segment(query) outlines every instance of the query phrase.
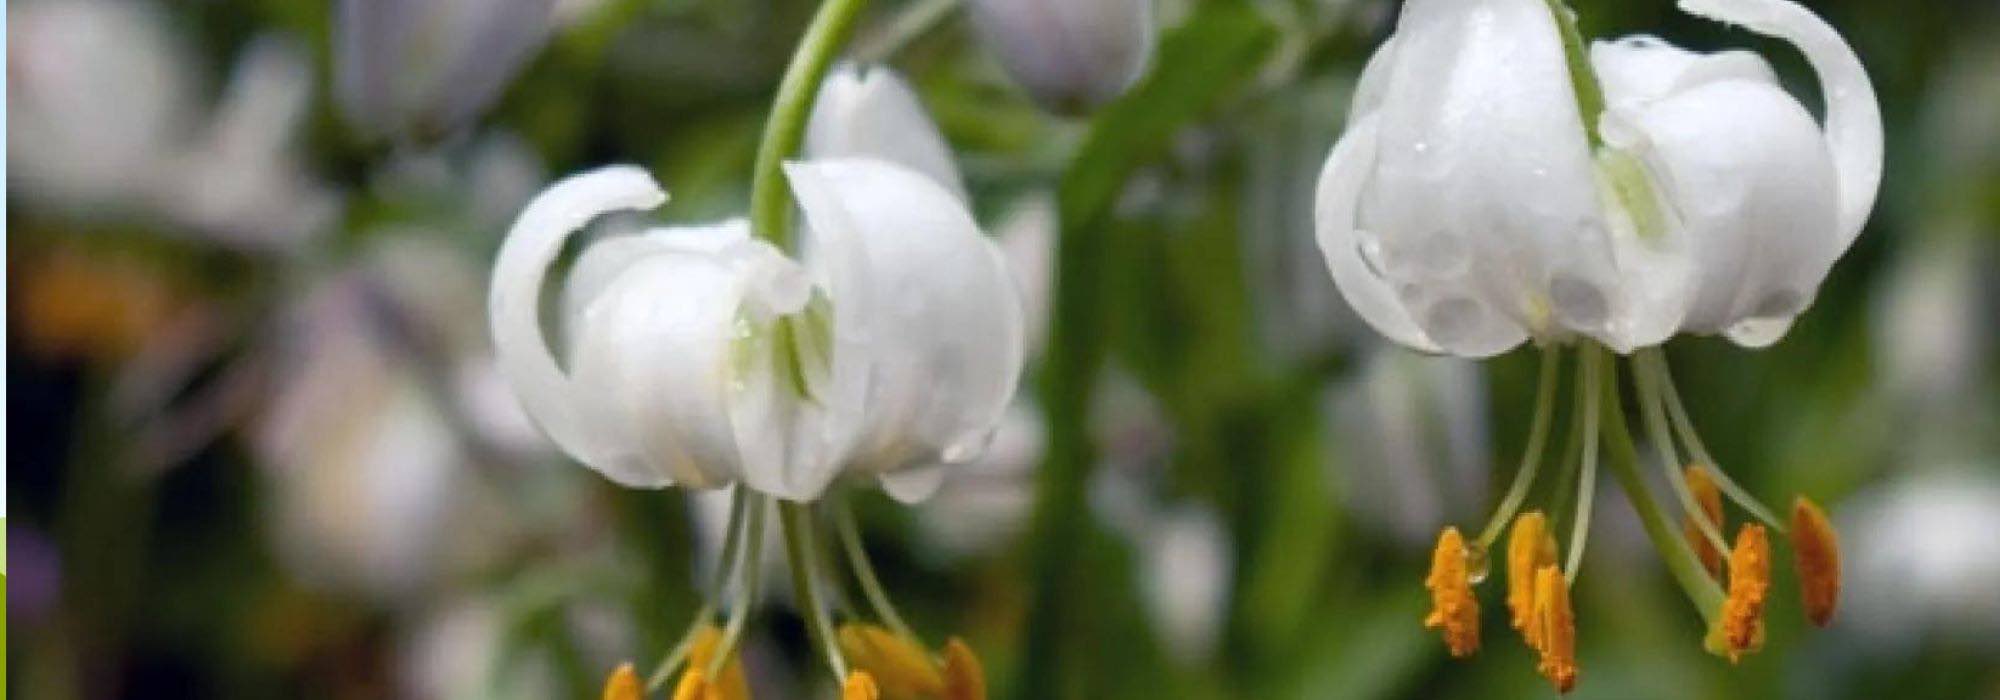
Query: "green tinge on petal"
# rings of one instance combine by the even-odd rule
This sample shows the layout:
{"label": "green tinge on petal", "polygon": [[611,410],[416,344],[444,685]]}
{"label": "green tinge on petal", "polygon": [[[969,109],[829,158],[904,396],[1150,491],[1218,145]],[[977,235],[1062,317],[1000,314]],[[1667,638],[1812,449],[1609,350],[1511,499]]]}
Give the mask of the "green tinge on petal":
{"label": "green tinge on petal", "polygon": [[1667,230],[1667,225],[1650,177],[1639,158],[1621,149],[1606,147],[1597,149],[1596,164],[1617,203],[1630,219],[1641,240],[1652,242],[1658,242]]}

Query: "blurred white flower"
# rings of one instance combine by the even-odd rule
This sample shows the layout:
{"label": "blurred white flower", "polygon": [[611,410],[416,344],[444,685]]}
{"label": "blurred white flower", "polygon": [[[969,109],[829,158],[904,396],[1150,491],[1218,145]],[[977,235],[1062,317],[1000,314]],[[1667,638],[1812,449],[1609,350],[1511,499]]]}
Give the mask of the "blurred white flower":
{"label": "blurred white flower", "polygon": [[1213,511],[1200,506],[1182,506],[1159,515],[1143,538],[1141,579],[1146,602],[1169,653],[1184,665],[1205,660],[1213,654],[1225,616],[1233,572],[1233,553],[1228,534]]}
{"label": "blurred white flower", "polygon": [[1059,231],[1058,210],[1052,194],[1038,193],[1026,197],[1012,206],[995,226],[994,237],[1007,260],[1009,269],[1022,296],[1028,358],[1039,358],[1046,344],[1054,280],[1056,248]]}
{"label": "blurred white flower", "polygon": [[1906,247],[1875,297],[1874,330],[1876,346],[1882,354],[1882,385],[1903,408],[1916,411],[1918,424],[1940,421],[1947,425],[1962,426],[1966,408],[1979,405],[1987,387],[1985,372],[1996,308],[1982,292],[1982,285],[1991,283],[1991,256],[1983,253],[1982,239],[1968,231],[1922,239],[1925,244]]}
{"label": "blurred white flower", "polygon": [[626,165],[607,168],[562,180],[530,203],[506,238],[495,271],[490,303],[493,334],[503,367],[531,416],[563,450],[622,485],[653,488],[678,483],[702,489],[734,483],[792,500],[813,500],[841,473],[880,479],[891,494],[907,501],[929,495],[942,475],[941,466],[978,457],[1015,388],[1023,359],[1020,303],[1001,256],[948,185],[957,174],[942,144],[878,154],[855,120],[928,123],[898,80],[861,76],[829,83],[828,90],[858,92],[830,98],[806,158],[784,169],[804,215],[800,261],[751,236],[747,220],[669,227],[599,241],[582,252],[564,284],[560,327],[569,367],[561,367],[540,331],[539,310],[543,280],[567,238],[603,214],[657,207],[667,196],[644,172]]}
{"label": "blurred white flower", "polygon": [[951,556],[991,551],[1007,545],[1024,530],[1034,497],[1034,475],[1045,450],[1046,434],[1042,416],[1030,401],[1018,400],[1005,412],[984,455],[950,474],[936,494],[915,511],[923,525],[917,532],[928,544]]}
{"label": "blurred white flower", "polygon": [[522,699],[558,697],[556,666],[545,650],[509,650],[507,644],[512,635],[500,601],[468,597],[432,611],[405,637],[399,673],[403,697],[445,700]]}
{"label": "blurred white flower", "polygon": [[969,9],[975,30],[1011,77],[1041,105],[1059,113],[1078,113],[1116,98],[1144,73],[1156,44],[1152,0],[971,0]]}
{"label": "blurred white flower", "polygon": [[1868,646],[1888,650],[1907,650],[1927,638],[1959,640],[1988,645],[2000,644],[2000,551],[2000,483],[1991,464],[1976,464],[1932,473],[1911,474],[1856,497],[1838,511],[1842,531],[1849,533],[1847,549],[1852,584],[1847,589],[1844,621],[1837,625]]}
{"label": "blurred white flower", "polygon": [[302,46],[273,38],[254,40],[239,59],[227,91],[208,128],[192,150],[178,155],[156,193],[162,208],[187,224],[244,247],[294,244],[331,223],[337,211],[337,198],[309,174],[292,146],[295,133],[304,122],[312,91],[311,70]]}
{"label": "blurred white flower", "polygon": [[257,39],[242,51],[220,102],[209,112],[198,106],[194,67],[169,33],[166,20],[151,3],[101,0],[43,0],[9,5],[9,180],[30,195],[81,214],[164,218],[215,242],[250,249],[288,249],[331,221],[338,199],[308,173],[293,151],[293,141],[311,97],[311,74],[300,46],[271,36]]}
{"label": "blurred white flower", "polygon": [[[275,400],[255,428],[253,446],[270,471],[281,556],[299,577],[311,583],[400,597],[421,591],[442,573],[483,554],[477,543],[446,539],[491,536],[491,530],[449,528],[454,518],[481,507],[467,481],[473,458],[462,430],[480,428],[455,424],[446,407],[478,405],[487,415],[519,410],[504,395],[498,405],[457,392],[485,381],[464,378],[497,371],[478,345],[478,281],[467,262],[450,251],[410,238],[388,238],[359,265],[318,284],[291,309],[276,345]],[[431,378],[412,344],[432,344],[443,360],[445,377]],[[510,440],[484,433],[479,438],[504,448]],[[486,419],[521,424],[524,417]]]}
{"label": "blurred white flower", "polygon": [[336,74],[338,99],[346,118],[369,137],[430,138],[448,134],[472,121],[492,103],[529,59],[539,51],[551,32],[553,0],[340,0],[336,30]]}
{"label": "blurred white flower", "polygon": [[174,145],[194,127],[192,69],[184,50],[165,31],[166,18],[150,3],[101,0],[11,2],[8,6],[8,158],[10,183],[29,193],[80,209],[110,206],[130,207],[146,200],[162,164],[174,155]]}
{"label": "blurred white flower", "polygon": [[1600,80],[1605,109],[1597,124],[1587,124],[1576,85],[1590,76],[1571,74],[1556,14],[1541,0],[1414,0],[1404,6],[1395,34],[1372,57],[1356,90],[1348,129],[1326,161],[1316,215],[1322,249],[1342,294],[1379,332],[1414,349],[1475,357],[1498,355],[1532,336],[1548,341],[1586,335],[1620,352],[1659,344],[1675,333],[1722,333],[1743,346],[1762,347],[1778,340],[1811,301],[1827,271],[1858,235],[1872,208],[1882,171],[1882,128],[1873,88],[1852,49],[1822,19],[1787,0],[1682,0],[1682,10],[1788,41],[1807,55],[1827,99],[1824,129],[1778,82],[1765,60],[1742,50],[1698,55],[1644,35],[1594,43],[1587,58]]}
{"label": "blurred white flower", "polygon": [[1383,348],[1367,355],[1353,383],[1331,388],[1336,476],[1349,509],[1364,522],[1386,531],[1396,539],[1412,545],[1426,544],[1440,523],[1465,521],[1486,502],[1487,483],[1492,472],[1485,379],[1476,364],[1454,358],[1420,357]]}

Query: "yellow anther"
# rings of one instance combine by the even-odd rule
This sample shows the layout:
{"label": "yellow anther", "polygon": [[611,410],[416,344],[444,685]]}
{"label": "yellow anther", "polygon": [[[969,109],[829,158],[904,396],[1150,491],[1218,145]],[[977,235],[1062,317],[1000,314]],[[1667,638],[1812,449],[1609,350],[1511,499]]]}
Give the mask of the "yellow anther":
{"label": "yellow anther", "polygon": [[892,698],[931,697],[943,694],[946,688],[944,677],[928,652],[913,641],[877,625],[846,624],[837,631],[838,642],[842,652],[851,665],[870,674],[884,696]]}
{"label": "yellow anther", "polygon": [[607,680],[601,696],[603,700],[643,700],[644,695],[642,682],[632,664],[624,663],[617,667]]}
{"label": "yellow anther", "polygon": [[1523,634],[1531,648],[1537,647],[1536,626],[1532,624],[1536,573],[1541,567],[1557,563],[1557,545],[1545,515],[1538,511],[1529,511],[1518,517],[1511,526],[1507,552],[1507,602],[1511,616],[1511,625]]}
{"label": "yellow anther", "polygon": [[1742,655],[1760,649],[1763,639],[1763,615],[1769,584],[1770,549],[1767,535],[1762,525],[1751,523],[1741,528],[1728,562],[1728,582],[1727,597],[1717,618],[1709,642],[1710,649],[1725,656],[1733,663],[1739,661]]}
{"label": "yellow anther", "polygon": [[[723,637],[721,629],[713,625],[708,625],[697,631],[691,643],[689,657],[689,673],[699,670],[703,671],[703,694],[695,697],[711,700],[742,700],[750,697],[746,677],[739,659],[732,653],[712,680],[705,677],[705,670],[711,666]],[[677,688],[675,698],[679,700],[681,691]],[[687,682],[684,674],[682,686]]]}
{"label": "yellow anther", "polygon": [[1808,618],[1815,625],[1824,627],[1831,623],[1836,609],[1841,580],[1841,571],[1837,536],[1822,508],[1801,495],[1794,501],[1790,522],[1790,536],[1800,583],[1803,607]]}
{"label": "yellow anther", "polygon": [[1575,621],[1569,597],[1567,581],[1557,566],[1550,564],[1537,569],[1534,576],[1534,613],[1533,627],[1537,630],[1533,636],[1540,642],[1535,649],[1540,653],[1537,669],[1560,693],[1566,693],[1574,687],[1578,673],[1575,651]]}
{"label": "yellow anther", "polygon": [[944,695],[947,700],[986,700],[986,687],[983,666],[974,652],[963,640],[954,637],[949,639],[943,651],[943,673],[946,690]]}
{"label": "yellow anther", "polygon": [[1447,527],[1441,534],[1434,552],[1430,571],[1425,583],[1431,594],[1433,607],[1423,624],[1427,628],[1441,630],[1449,651],[1453,657],[1466,657],[1477,651],[1479,644],[1479,607],[1473,595],[1467,569],[1468,553],[1463,536],[1454,527]]}
{"label": "yellow anther", "polygon": [[[1724,525],[1721,494],[1707,467],[1699,464],[1692,464],[1685,468],[1685,481],[1706,518],[1719,532]],[[1722,576],[1723,555],[1705,535],[1691,516],[1683,518],[1684,535],[1711,576],[1718,579]]]}
{"label": "yellow anther", "polygon": [[841,695],[842,700],[880,700],[881,693],[871,675],[867,671],[857,670],[849,674],[843,685]]}
{"label": "yellow anther", "polygon": [[708,684],[704,673],[701,668],[692,665],[685,670],[676,686],[672,696],[672,700],[708,700],[713,694]]}

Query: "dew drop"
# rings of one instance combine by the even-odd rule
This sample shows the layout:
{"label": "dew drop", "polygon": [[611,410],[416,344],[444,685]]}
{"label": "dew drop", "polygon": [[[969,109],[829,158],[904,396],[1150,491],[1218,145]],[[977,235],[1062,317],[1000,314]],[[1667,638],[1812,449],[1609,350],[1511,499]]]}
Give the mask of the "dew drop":
{"label": "dew drop", "polygon": [[1476,542],[1468,542],[1466,552],[1466,568],[1468,582],[1474,585],[1480,584],[1490,576],[1491,566],[1491,559],[1488,548]]}

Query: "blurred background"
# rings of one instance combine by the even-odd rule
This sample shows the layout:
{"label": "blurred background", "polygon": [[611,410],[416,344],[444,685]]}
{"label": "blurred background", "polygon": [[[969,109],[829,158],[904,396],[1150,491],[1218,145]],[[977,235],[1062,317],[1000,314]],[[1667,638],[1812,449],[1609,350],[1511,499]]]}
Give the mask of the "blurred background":
{"label": "blurred background", "polygon": [[[814,4],[801,0],[9,0],[7,7],[7,691],[19,697],[593,697],[613,664],[658,660],[700,603],[696,582],[715,551],[727,495],[622,490],[557,454],[524,418],[495,370],[485,328],[485,282],[500,236],[523,202],[556,176],[615,161],[645,165],[675,194],[662,219],[699,222],[741,212],[767,100]],[[964,635],[983,656],[996,697],[1133,698],[1505,697],[1550,695],[1488,589],[1485,650],[1459,663],[1420,624],[1429,546],[1440,526],[1481,524],[1523,449],[1536,365],[1526,350],[1480,365],[1393,349],[1346,311],[1311,239],[1312,189],[1363,61],[1392,27],[1398,4],[1384,0],[1157,0],[1158,47],[1149,70],[1126,96],[1088,114],[1057,116],[1038,108],[949,2],[878,0],[861,22],[859,47],[888,48],[960,155],[981,221],[1009,254],[1036,324],[1028,382],[989,454],[922,507],[900,508],[873,491],[854,498],[885,584],[925,636]],[[1712,339],[1676,339],[1667,352],[1710,446],[1734,477],[1771,503],[1807,493],[1827,505],[1840,529],[1849,583],[1831,629],[1804,626],[1789,571],[1779,568],[1766,650],[1735,667],[1701,652],[1702,623],[1672,586],[1622,498],[1607,490],[1575,597],[1583,674],[1576,697],[2000,697],[2000,169],[2000,5],[1987,1],[1812,0],[1863,57],[1880,93],[1888,137],[1887,175],[1873,221],[1783,344],[1755,353]],[[1692,48],[1753,47],[1817,110],[1812,74],[1788,46],[1678,14],[1667,0],[1574,0],[1587,37],[1653,32]],[[804,697],[825,682],[777,586],[744,651],[759,697]],[[1090,273],[1058,296],[1051,285],[1057,259]]]}

